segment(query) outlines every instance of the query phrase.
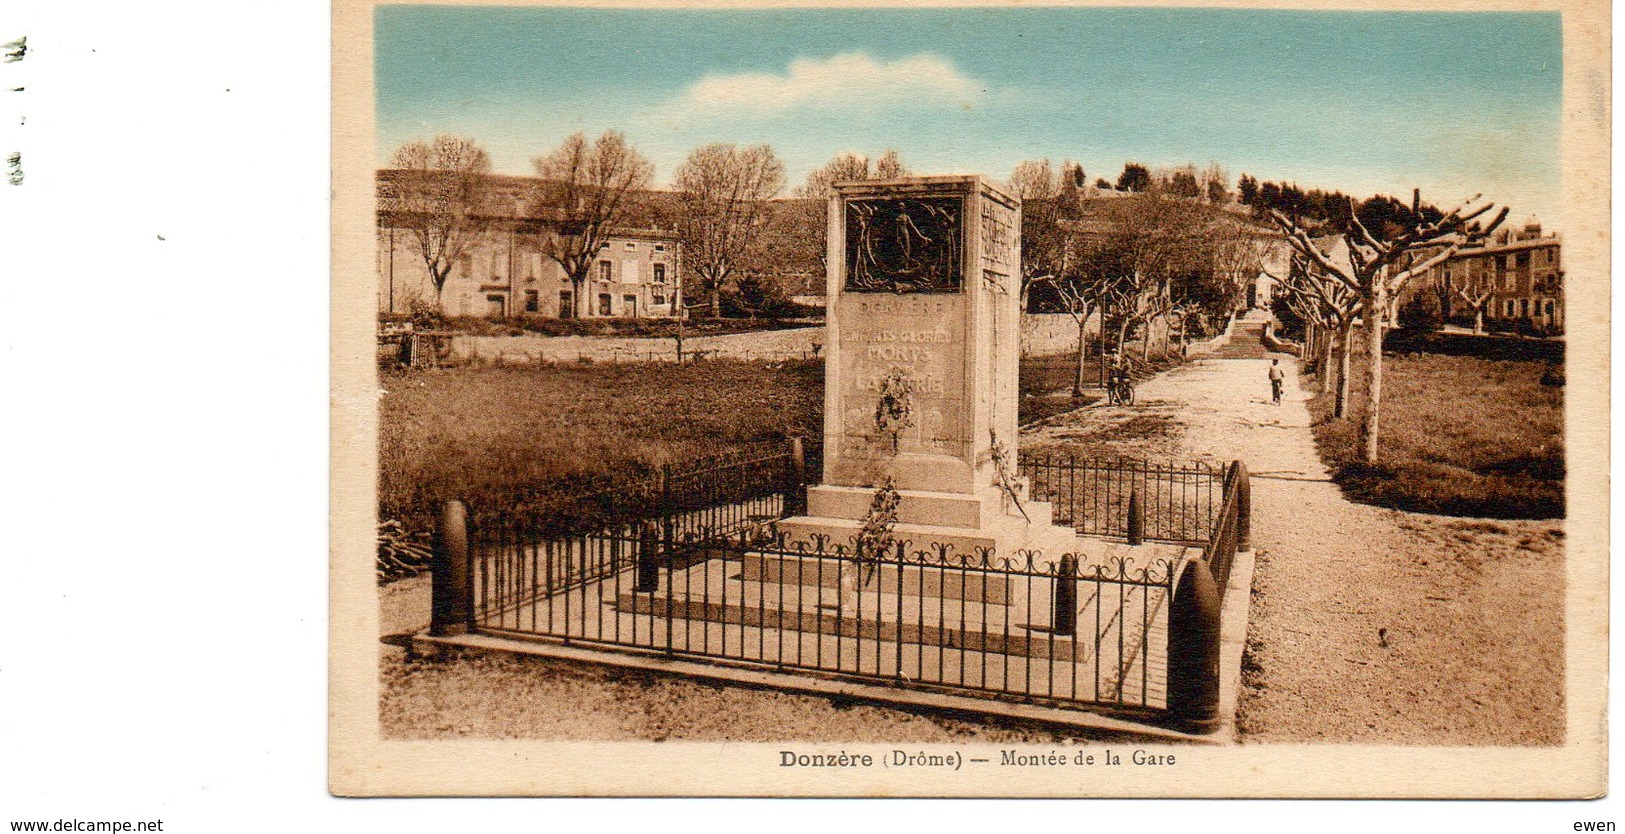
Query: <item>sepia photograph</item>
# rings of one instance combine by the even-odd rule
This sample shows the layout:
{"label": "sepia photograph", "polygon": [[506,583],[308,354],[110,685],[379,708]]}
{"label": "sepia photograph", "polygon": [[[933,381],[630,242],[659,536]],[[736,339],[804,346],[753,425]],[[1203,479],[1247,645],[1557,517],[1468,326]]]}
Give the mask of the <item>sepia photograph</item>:
{"label": "sepia photograph", "polygon": [[341,4],[334,7],[331,791],[343,795],[1585,798],[1606,791],[1609,8],[1597,2],[1528,5],[791,7]]}

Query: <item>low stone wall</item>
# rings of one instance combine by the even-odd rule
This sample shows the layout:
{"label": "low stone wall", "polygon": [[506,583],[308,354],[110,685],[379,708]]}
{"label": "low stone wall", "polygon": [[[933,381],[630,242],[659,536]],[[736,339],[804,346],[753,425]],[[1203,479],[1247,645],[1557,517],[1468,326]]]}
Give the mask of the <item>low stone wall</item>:
{"label": "low stone wall", "polygon": [[[540,362],[673,362],[677,361],[676,342],[671,338],[627,338],[580,336],[549,337],[535,335],[513,336],[465,336],[453,338],[452,351],[457,359],[507,363]],[[686,338],[684,342],[684,359],[713,358],[784,360],[820,357],[826,339],[823,326],[810,327]]]}
{"label": "low stone wall", "polygon": [[1190,340],[1188,350],[1188,354],[1193,356],[1208,353],[1230,343],[1237,319],[1232,317],[1227,321],[1225,329],[1211,338],[1204,340]]}
{"label": "low stone wall", "polygon": [[1286,353],[1296,356],[1301,355],[1301,346],[1294,342],[1280,339],[1274,335],[1274,321],[1266,322],[1262,336],[1262,340],[1265,347],[1272,352]]}
{"label": "low stone wall", "polygon": [[[1021,320],[1021,353],[1025,356],[1041,356],[1075,352],[1077,343],[1077,325],[1072,316],[1064,313],[1052,314],[1023,314]],[[1099,315],[1093,314],[1087,324],[1088,331],[1087,338],[1091,340],[1098,338]]]}

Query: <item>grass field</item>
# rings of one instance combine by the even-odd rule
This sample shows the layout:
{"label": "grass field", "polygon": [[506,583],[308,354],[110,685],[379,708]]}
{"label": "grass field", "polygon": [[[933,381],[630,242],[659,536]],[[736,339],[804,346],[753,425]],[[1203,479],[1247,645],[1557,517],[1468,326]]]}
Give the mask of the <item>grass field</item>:
{"label": "grass field", "polygon": [[[631,474],[662,464],[797,436],[822,438],[823,365],[822,361],[758,362],[715,360],[695,364],[559,365],[516,367],[467,367],[384,375],[380,420],[380,506],[382,519],[421,516],[436,502],[454,497],[469,500],[506,495],[518,486],[538,486],[616,472]],[[1070,384],[1068,356],[1022,360],[1023,391],[1044,391]],[[1024,396],[1022,420],[1033,419],[1040,405],[1052,413],[1088,403],[1063,397],[1056,403]]]}
{"label": "grass field", "polygon": [[719,360],[696,364],[552,365],[517,368],[471,367],[384,375],[380,419],[380,517],[411,518],[441,500],[503,496],[522,486],[538,486],[613,472],[634,473],[664,463],[798,436],[821,437],[823,373],[822,362],[753,363]]}
{"label": "grass field", "polygon": [[1504,518],[1561,518],[1564,514],[1563,388],[1541,385],[1547,364],[1422,354],[1417,356],[1390,355],[1385,359],[1379,466],[1369,467],[1358,460],[1360,417],[1364,410],[1365,366],[1355,357],[1348,420],[1331,421],[1332,395],[1319,393],[1310,403],[1321,456],[1334,466],[1334,476],[1350,499],[1386,507],[1447,515]]}

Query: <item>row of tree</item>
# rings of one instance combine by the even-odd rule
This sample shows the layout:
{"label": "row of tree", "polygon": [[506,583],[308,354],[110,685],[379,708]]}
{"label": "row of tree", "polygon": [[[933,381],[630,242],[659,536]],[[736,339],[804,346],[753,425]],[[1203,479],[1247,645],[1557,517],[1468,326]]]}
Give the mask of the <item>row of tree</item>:
{"label": "row of tree", "polygon": [[1236,310],[1246,283],[1257,276],[1266,244],[1262,230],[1206,199],[1202,193],[1151,186],[1109,199],[1085,200],[1086,175],[1077,164],[1064,161],[1058,170],[1046,159],[1019,163],[1008,183],[1022,202],[1022,308],[1066,312],[1077,326],[1077,360],[1072,393],[1081,396],[1088,375],[1089,331],[1097,331],[1102,380],[1108,353],[1122,355],[1129,342],[1139,335],[1142,360],[1149,360],[1157,324],[1164,324],[1163,351],[1171,350],[1170,333],[1176,326],[1182,347],[1193,326],[1204,331]]}
{"label": "row of tree", "polygon": [[[1473,199],[1446,213],[1423,204],[1417,191],[1408,207],[1385,195],[1359,203],[1347,199],[1343,213],[1347,224],[1339,234],[1316,238],[1302,219],[1276,207],[1267,211],[1293,251],[1289,271],[1277,278],[1277,287],[1292,311],[1307,324],[1304,360],[1318,369],[1321,388],[1336,385],[1333,419],[1347,419],[1351,358],[1357,328],[1363,328],[1367,366],[1365,409],[1361,429],[1361,456],[1369,466],[1378,463],[1383,369],[1382,345],[1391,302],[1411,279],[1448,260],[1462,248],[1484,238],[1505,220],[1507,209],[1503,208],[1486,223],[1480,222],[1495,206]],[[1470,296],[1480,310],[1487,294]]]}

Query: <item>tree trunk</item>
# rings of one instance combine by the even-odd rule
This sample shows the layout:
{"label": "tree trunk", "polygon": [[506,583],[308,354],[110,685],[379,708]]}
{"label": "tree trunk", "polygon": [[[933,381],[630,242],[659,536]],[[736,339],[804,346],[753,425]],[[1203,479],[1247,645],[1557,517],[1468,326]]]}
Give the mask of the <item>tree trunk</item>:
{"label": "tree trunk", "polygon": [[1483,305],[1479,304],[1475,309],[1474,333],[1482,335],[1483,333],[1484,320]]}
{"label": "tree trunk", "polygon": [[1142,363],[1149,364],[1149,356],[1153,333],[1152,323],[1149,319],[1145,324],[1142,339]]}
{"label": "tree trunk", "polygon": [[1339,419],[1345,418],[1350,389],[1350,378],[1353,332],[1353,323],[1351,319],[1340,328],[1339,353],[1334,412],[1334,418]]}
{"label": "tree trunk", "polygon": [[1362,312],[1365,321],[1367,341],[1367,359],[1369,372],[1366,407],[1362,432],[1361,457],[1369,465],[1374,465],[1378,462],[1383,354],[1382,350],[1386,304],[1386,294],[1379,278],[1377,285],[1362,292]]}
{"label": "tree trunk", "polygon": [[1099,376],[1098,380],[1101,388],[1106,388],[1108,382],[1107,375],[1107,356],[1108,350],[1107,335],[1105,329],[1104,314],[1102,314],[1099,335],[1100,350],[1099,357]]}
{"label": "tree trunk", "polygon": [[720,286],[719,282],[712,282],[709,289],[711,310],[711,318],[721,318],[720,297]]}
{"label": "tree trunk", "polygon": [[1317,338],[1320,351],[1316,356],[1316,362],[1319,366],[1318,371],[1318,389],[1321,394],[1330,390],[1333,365],[1332,361],[1333,357],[1331,341],[1332,335],[1330,329],[1325,329]]}
{"label": "tree trunk", "polygon": [[1072,397],[1077,398],[1083,395],[1084,384],[1087,362],[1086,352],[1087,348],[1087,326],[1088,316],[1086,315],[1078,319],[1076,369],[1074,383],[1072,390]]}

